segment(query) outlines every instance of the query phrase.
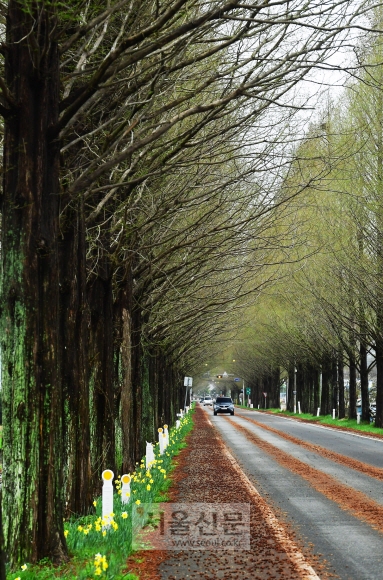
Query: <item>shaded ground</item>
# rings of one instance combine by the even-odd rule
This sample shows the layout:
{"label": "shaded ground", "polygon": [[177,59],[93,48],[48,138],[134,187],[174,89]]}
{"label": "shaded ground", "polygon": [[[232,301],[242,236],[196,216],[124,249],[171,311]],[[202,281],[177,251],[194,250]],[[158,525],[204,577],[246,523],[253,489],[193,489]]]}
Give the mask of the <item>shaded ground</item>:
{"label": "shaded ground", "polygon": [[201,408],[197,407],[195,417],[195,428],[189,437],[189,444],[180,457],[171,492],[171,501],[195,503],[250,503],[251,517],[251,550],[221,551],[148,551],[140,553],[129,559],[127,570],[135,572],[144,580],[174,580],[203,578],[208,579],[281,579],[290,580],[318,578],[312,568],[307,564],[288,531],[276,519],[268,506],[240,470]]}

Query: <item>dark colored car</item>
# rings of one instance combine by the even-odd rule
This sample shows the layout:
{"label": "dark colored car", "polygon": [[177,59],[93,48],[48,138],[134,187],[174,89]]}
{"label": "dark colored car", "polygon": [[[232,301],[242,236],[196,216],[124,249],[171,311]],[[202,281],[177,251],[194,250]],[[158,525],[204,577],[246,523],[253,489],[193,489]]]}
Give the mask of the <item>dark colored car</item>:
{"label": "dark colored car", "polygon": [[234,416],[234,404],[231,398],[229,397],[217,397],[213,407],[214,415],[217,415],[217,413],[229,413]]}

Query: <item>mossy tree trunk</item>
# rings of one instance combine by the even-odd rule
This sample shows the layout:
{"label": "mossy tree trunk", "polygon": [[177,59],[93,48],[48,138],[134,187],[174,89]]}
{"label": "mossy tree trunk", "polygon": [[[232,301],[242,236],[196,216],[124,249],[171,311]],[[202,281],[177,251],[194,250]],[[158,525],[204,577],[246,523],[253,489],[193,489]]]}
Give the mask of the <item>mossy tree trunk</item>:
{"label": "mossy tree trunk", "polygon": [[89,373],[92,386],[92,399],[91,403],[93,416],[92,435],[92,466],[94,474],[94,485],[96,489],[100,484],[102,471],[107,468],[115,472],[115,429],[114,374],[114,345],[113,322],[113,298],[110,265],[107,258],[103,257],[99,263],[97,273],[89,283],[88,292],[88,300],[91,318],[89,346],[89,354],[90,368]]}
{"label": "mossy tree trunk", "polygon": [[86,294],[86,256],[84,216],[82,199],[80,198],[74,208],[68,211],[65,220],[61,223],[60,260],[60,307],[61,321],[60,340],[62,364],[63,390],[67,404],[67,440],[68,444],[67,509],[70,514],[83,514],[88,512],[92,504],[93,492],[91,485],[89,390],[89,329],[90,317]]}
{"label": "mossy tree trunk", "polygon": [[63,404],[58,340],[59,324],[58,222],[59,208],[59,143],[53,137],[53,130],[59,115],[59,65],[58,48],[51,35],[56,23],[54,4],[35,2],[27,11],[22,3],[10,0],[8,4],[5,74],[13,105],[5,120],[3,197],[2,212],[2,378],[4,409],[4,444],[3,501],[5,548],[13,568],[26,561],[36,562],[47,555],[56,562],[64,561],[67,552],[63,531]]}

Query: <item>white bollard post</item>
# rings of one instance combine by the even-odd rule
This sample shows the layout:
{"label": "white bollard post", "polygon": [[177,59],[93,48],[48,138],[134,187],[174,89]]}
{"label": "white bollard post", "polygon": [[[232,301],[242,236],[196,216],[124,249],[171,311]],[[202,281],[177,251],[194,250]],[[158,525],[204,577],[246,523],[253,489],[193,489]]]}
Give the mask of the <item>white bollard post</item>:
{"label": "white bollard post", "polygon": [[176,420],[176,428],[179,429],[180,425],[180,421],[178,420]]}
{"label": "white bollard post", "polygon": [[158,428],[159,437],[159,441],[160,455],[163,455],[164,451],[164,443],[163,430],[162,428]]}
{"label": "white bollard post", "polygon": [[317,417],[321,416],[320,415],[320,407],[318,407],[317,410]]}
{"label": "white bollard post", "polygon": [[335,419],[335,414],[336,410],[334,408],[333,410],[332,417],[334,421]]}
{"label": "white bollard post", "polygon": [[[102,476],[103,481],[102,494],[102,519],[108,522],[111,518],[111,513],[113,513],[113,483],[114,473],[108,469],[103,471]],[[104,528],[109,528],[111,524],[107,524]]]}
{"label": "white bollard post", "polygon": [[168,425],[165,424],[164,427],[165,443],[165,449],[169,444],[169,438]]}
{"label": "white bollard post", "polygon": [[151,466],[155,459],[153,447],[153,444],[151,443],[146,442],[146,469],[149,470]]}
{"label": "white bollard post", "polygon": [[258,410],[260,406],[258,403]]}
{"label": "white bollard post", "polygon": [[130,486],[131,478],[129,474],[124,474],[121,479],[122,484],[121,491],[121,503],[124,504],[129,503],[130,499]]}
{"label": "white bollard post", "polygon": [[253,408],[253,404],[251,402],[250,407],[251,408]]}
{"label": "white bollard post", "polygon": [[357,417],[357,424],[360,424],[360,420],[361,416],[358,412]]}
{"label": "white bollard post", "polygon": [[298,413],[301,414],[301,408],[299,400],[298,403]]}

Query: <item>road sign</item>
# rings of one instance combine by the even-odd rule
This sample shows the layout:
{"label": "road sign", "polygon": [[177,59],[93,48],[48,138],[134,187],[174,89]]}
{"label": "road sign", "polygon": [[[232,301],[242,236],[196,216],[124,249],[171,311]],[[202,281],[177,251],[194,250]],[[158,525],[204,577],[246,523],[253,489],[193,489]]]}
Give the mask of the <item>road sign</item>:
{"label": "road sign", "polygon": [[240,380],[240,378],[234,378],[234,379],[235,382],[239,382]]}
{"label": "road sign", "polygon": [[251,394],[251,388],[247,387],[246,390],[246,394],[249,395]]}
{"label": "road sign", "polygon": [[192,377],[184,377],[184,386],[187,387],[192,387]]}
{"label": "road sign", "polygon": [[266,398],[267,396],[267,392],[263,392],[264,397]]}

